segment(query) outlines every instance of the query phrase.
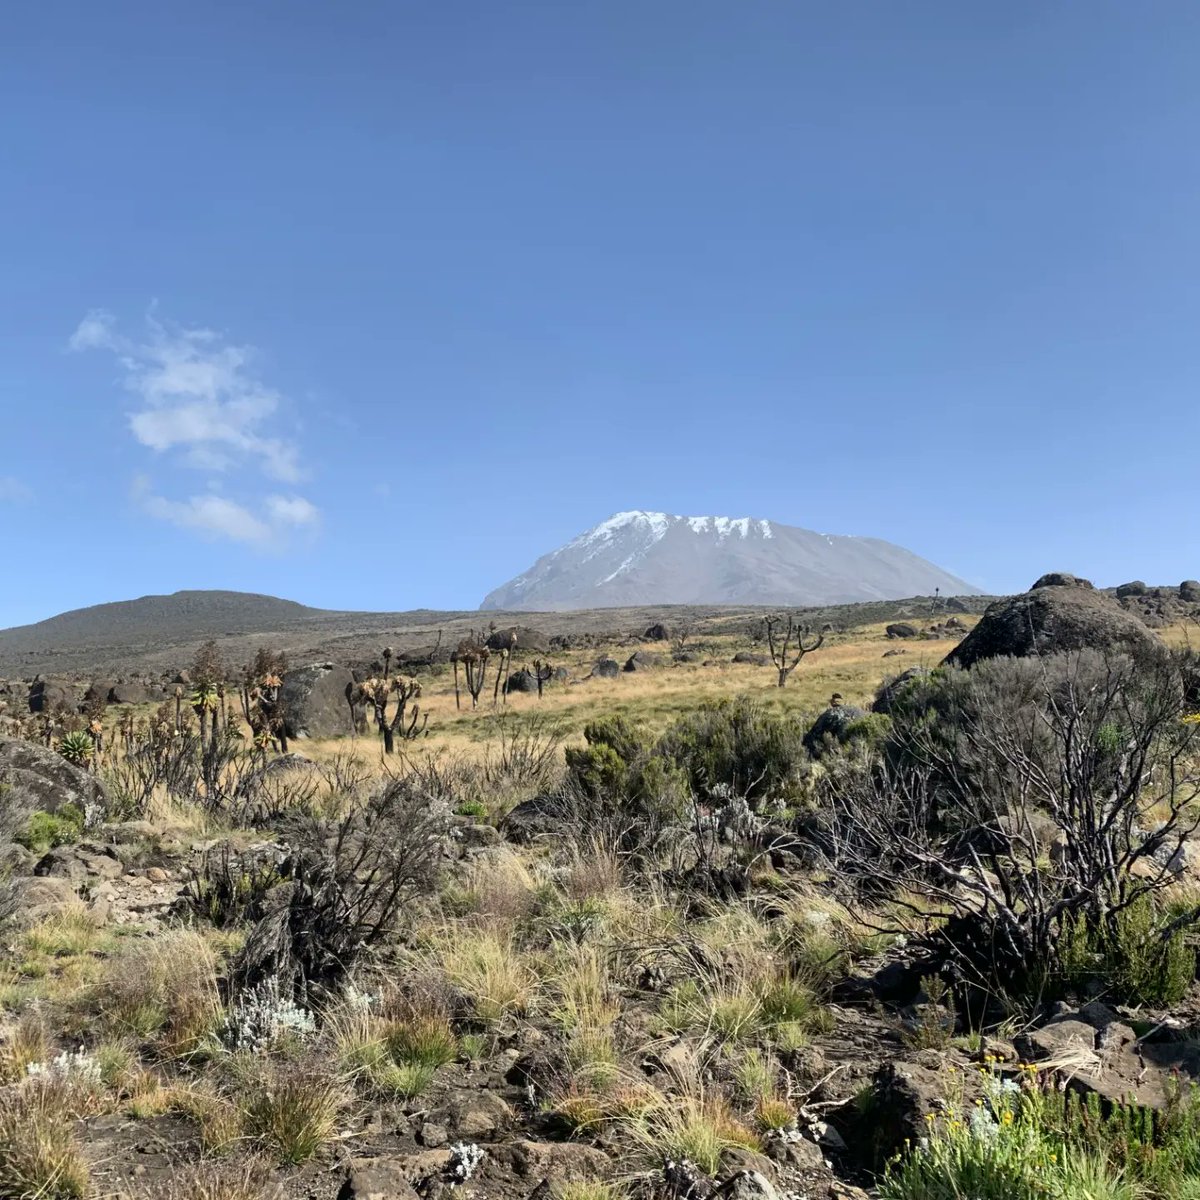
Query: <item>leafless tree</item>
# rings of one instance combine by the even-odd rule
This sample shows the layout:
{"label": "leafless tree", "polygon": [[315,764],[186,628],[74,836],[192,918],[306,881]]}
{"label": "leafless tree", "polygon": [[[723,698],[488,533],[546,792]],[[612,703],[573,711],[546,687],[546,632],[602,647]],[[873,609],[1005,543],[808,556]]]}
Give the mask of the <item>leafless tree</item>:
{"label": "leafless tree", "polygon": [[806,643],[806,639],[814,636],[810,627],[796,622],[791,613],[785,615],[777,614],[765,618],[765,626],[771,657],[778,674],[778,687],[785,687],[789,676],[800,663],[805,655],[820,648],[826,638],[824,629],[815,635],[815,639]]}
{"label": "leafless tree", "polygon": [[684,653],[695,630],[695,621],[688,619],[682,620],[675,628],[672,637],[673,653],[677,656]]}

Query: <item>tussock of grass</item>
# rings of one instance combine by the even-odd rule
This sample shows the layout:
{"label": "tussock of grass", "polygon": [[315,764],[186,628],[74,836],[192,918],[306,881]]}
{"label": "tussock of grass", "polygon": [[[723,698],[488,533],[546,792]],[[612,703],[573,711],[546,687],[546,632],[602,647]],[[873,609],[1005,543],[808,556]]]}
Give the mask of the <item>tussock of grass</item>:
{"label": "tussock of grass", "polygon": [[12,1028],[11,1033],[0,1045],[0,1081],[8,1083],[21,1081],[25,1078],[30,1064],[46,1062],[50,1055],[50,1043],[48,1027],[41,1012],[35,1010],[23,1014]]}
{"label": "tussock of grass", "polygon": [[26,930],[21,940],[25,955],[56,958],[78,956],[91,952],[101,940],[102,934],[94,919],[83,905],[69,907],[42,920]]}
{"label": "tussock of grass", "polygon": [[194,1052],[219,1025],[222,1013],[216,981],[216,958],[206,940],[190,930],[175,930],[136,944],[112,960],[96,1000],[103,1022],[118,1033],[143,1038],[158,1037],[162,1053],[170,1057]]}
{"label": "tussock of grass", "polygon": [[757,1135],[737,1117],[726,1099],[719,1094],[706,1092],[701,1085],[693,1084],[686,1092],[663,1095],[661,1103],[656,1105],[640,1119],[629,1123],[628,1130],[634,1143],[648,1156],[660,1161],[665,1156],[677,1160],[688,1159],[708,1175],[714,1176],[720,1171],[723,1157],[729,1151],[735,1149],[761,1150],[762,1145]]}
{"label": "tussock of grass", "polygon": [[339,1120],[349,1103],[349,1095],[343,1083],[326,1071],[297,1069],[283,1070],[276,1068],[267,1071],[245,1103],[243,1116],[247,1134],[258,1139],[281,1163],[292,1165],[306,1162],[337,1137]]}
{"label": "tussock of grass", "polygon": [[501,936],[487,930],[476,931],[460,928],[443,931],[435,940],[433,959],[440,967],[448,981],[469,999],[475,1018],[489,1025],[499,1024],[509,1018],[530,1012],[538,994],[540,978],[513,938]]}
{"label": "tussock of grass", "polygon": [[242,1140],[245,1132],[246,1117],[233,1101],[210,1087],[199,1083],[189,1086],[170,1088],[168,1095],[170,1108],[192,1119],[197,1124],[202,1147],[206,1154],[218,1156],[228,1153]]}
{"label": "tussock of grass", "polygon": [[0,1108],[0,1195],[15,1200],[82,1200],[89,1191],[89,1171],[73,1128],[73,1113],[65,1103],[61,1089],[28,1082],[11,1093]]}
{"label": "tussock of grass", "polygon": [[[166,1193],[165,1200],[265,1200],[267,1183],[266,1174],[257,1164],[251,1163],[236,1167],[204,1164],[184,1173],[183,1177],[174,1181]],[[273,1188],[271,1195],[278,1194]]]}

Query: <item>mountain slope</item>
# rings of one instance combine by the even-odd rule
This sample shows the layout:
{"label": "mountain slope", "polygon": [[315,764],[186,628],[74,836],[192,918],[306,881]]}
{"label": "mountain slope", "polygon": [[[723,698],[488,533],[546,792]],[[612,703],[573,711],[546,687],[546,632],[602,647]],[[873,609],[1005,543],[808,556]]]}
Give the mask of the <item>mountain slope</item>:
{"label": "mountain slope", "polygon": [[804,606],[930,595],[938,588],[945,595],[977,595],[978,589],[903,548],[878,539],[829,535],[752,518],[690,517],[638,511],[619,513],[537,561],[529,570],[488,594],[480,607],[485,610],[546,611],[656,604],[769,604]]}
{"label": "mountain slope", "polygon": [[192,636],[216,636],[232,632],[245,633],[277,629],[303,619],[326,615],[324,611],[270,596],[229,591],[203,590],[142,597],[134,600],[113,602],[70,611],[30,625],[0,630],[0,647],[9,642],[27,647],[67,644],[74,646],[106,645],[133,639],[152,641],[185,631]]}

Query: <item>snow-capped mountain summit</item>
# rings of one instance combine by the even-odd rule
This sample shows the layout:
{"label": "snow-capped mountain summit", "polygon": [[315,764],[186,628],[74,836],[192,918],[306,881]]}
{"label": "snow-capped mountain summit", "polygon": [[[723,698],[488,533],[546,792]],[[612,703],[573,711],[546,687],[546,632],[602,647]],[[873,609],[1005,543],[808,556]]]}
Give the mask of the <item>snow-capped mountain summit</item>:
{"label": "snow-capped mountain summit", "polygon": [[538,560],[530,569],[487,595],[480,608],[487,610],[557,611],[574,609],[669,604],[759,604],[803,606],[929,595],[939,588],[944,595],[975,595],[979,590],[909,551],[879,539],[822,534],[757,518],[690,517],[654,512],[620,512]]}

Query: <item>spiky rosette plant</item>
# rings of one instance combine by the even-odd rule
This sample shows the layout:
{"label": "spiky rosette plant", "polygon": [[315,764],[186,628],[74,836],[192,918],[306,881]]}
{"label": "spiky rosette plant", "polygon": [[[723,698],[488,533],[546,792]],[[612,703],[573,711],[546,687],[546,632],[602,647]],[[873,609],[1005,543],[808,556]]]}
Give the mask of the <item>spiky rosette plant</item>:
{"label": "spiky rosette plant", "polygon": [[62,734],[58,744],[58,751],[62,757],[74,765],[84,767],[90,764],[94,756],[95,750],[95,744],[90,734],[85,731],[72,731]]}

